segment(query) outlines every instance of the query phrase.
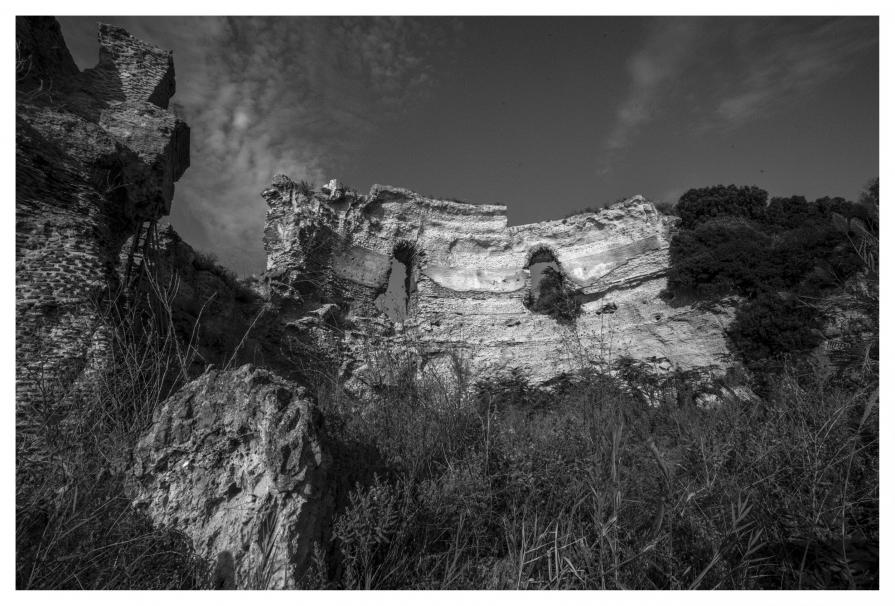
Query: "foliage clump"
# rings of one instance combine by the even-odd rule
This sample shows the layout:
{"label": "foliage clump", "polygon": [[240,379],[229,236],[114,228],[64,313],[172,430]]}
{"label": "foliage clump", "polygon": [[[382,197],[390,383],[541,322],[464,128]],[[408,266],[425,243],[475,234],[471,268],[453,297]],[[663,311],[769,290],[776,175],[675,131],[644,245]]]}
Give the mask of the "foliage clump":
{"label": "foliage clump", "polygon": [[824,197],[811,203],[801,196],[767,198],[767,192],[755,187],[718,186],[689,190],[681,198],[676,208],[681,219],[680,228],[671,241],[667,295],[671,298],[688,297],[711,301],[732,295],[744,298],[730,332],[733,343],[749,364],[760,365],[797,353],[807,352],[820,343],[825,318],[816,301],[834,292],[843,290],[853,277],[867,273],[867,264],[855,242],[855,230],[862,226],[871,226],[865,231],[874,233],[878,222],[873,200],[878,204],[878,180],[870,184],[859,205],[840,198]]}
{"label": "foliage clump", "polygon": [[684,229],[693,229],[699,224],[720,216],[756,219],[763,215],[768,195],[766,191],[754,186],[740,187],[733,185],[723,186],[717,186],[694,189],[689,190],[683,194],[676,205],[677,213]]}
{"label": "foliage clump", "polygon": [[543,269],[537,288],[537,294],[530,290],[526,295],[523,301],[524,305],[533,312],[546,314],[561,324],[567,325],[573,324],[581,312],[581,299],[575,289],[571,287],[563,274],[552,267],[548,266]]}
{"label": "foliage clump", "polygon": [[741,354],[748,360],[766,360],[776,358],[781,354],[807,353],[823,341],[823,319],[819,311],[814,307],[800,302],[793,298],[786,298],[772,293],[762,293],[755,298],[747,301],[739,310],[729,330],[730,337]]}

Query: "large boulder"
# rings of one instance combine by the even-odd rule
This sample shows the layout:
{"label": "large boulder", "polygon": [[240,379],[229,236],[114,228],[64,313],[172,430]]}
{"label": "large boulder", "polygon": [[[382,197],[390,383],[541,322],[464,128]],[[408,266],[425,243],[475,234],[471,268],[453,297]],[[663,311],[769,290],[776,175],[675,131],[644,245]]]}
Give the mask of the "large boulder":
{"label": "large boulder", "polygon": [[191,538],[197,551],[214,566],[214,585],[219,588],[246,588],[259,589],[294,588],[306,568],[314,542],[320,535],[330,505],[325,480],[330,461],[321,442],[322,417],[300,387],[268,371],[247,365],[231,371],[210,370],[181,389],[165,402],[135,449],[135,504],[146,511],[157,524],[177,528]]}

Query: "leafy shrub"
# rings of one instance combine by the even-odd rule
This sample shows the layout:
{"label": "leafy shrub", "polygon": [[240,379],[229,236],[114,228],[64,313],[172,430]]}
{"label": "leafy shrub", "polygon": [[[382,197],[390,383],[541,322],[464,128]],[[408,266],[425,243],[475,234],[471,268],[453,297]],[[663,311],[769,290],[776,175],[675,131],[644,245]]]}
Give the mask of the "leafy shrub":
{"label": "leafy shrub", "polygon": [[669,251],[671,264],[668,280],[668,287],[672,292],[691,291],[702,297],[721,296],[731,294],[751,294],[771,285],[767,282],[773,278],[767,267],[771,239],[749,223],[726,220],[716,220],[699,225],[693,230],[681,230],[672,240]]}
{"label": "leafy shrub", "polygon": [[[677,208],[683,222],[671,242],[667,295],[711,299],[736,294],[748,300],[737,310],[737,320],[731,328],[731,338],[754,369],[761,360],[775,361],[769,368],[780,367],[779,355],[803,353],[820,343],[819,329],[823,320],[814,310],[795,302],[800,298],[820,298],[843,287],[851,277],[863,271],[865,265],[849,228],[837,225],[837,221],[847,226],[874,223],[870,206],[854,204],[841,198],[821,198],[812,203],[801,196],[774,197],[765,208],[766,193],[754,187],[716,187],[689,190],[680,200]],[[867,193],[864,198],[872,200],[873,193]]]}
{"label": "leafy shrub", "polygon": [[536,401],[535,395],[537,391],[530,383],[522,368],[514,367],[505,375],[500,375],[477,382],[475,386],[475,400],[479,414],[489,414],[493,411],[504,410],[511,406],[517,406],[524,405],[534,407],[541,403]]}
{"label": "leafy shrub", "polygon": [[825,221],[822,225],[800,227],[786,232],[772,251],[773,255],[769,273],[781,276],[783,284],[789,289],[804,295],[820,295],[841,286],[849,278],[857,274],[862,268],[861,261],[843,234],[834,228],[831,221]]}
{"label": "leafy shrub", "polygon": [[793,229],[818,220],[823,217],[823,208],[818,204],[809,202],[802,196],[794,196],[787,198],[775,197],[770,200],[766,210],[764,219],[766,223],[788,229]]}
{"label": "leafy shrub", "polygon": [[536,313],[542,313],[548,315],[561,324],[572,324],[581,313],[581,300],[576,291],[568,285],[567,281],[563,274],[551,267],[547,266],[543,270],[538,286],[538,293],[536,297],[530,290],[522,301],[527,308]]}
{"label": "leafy shrub", "polygon": [[754,186],[738,187],[734,185],[724,186],[716,186],[689,190],[683,194],[676,205],[677,213],[681,218],[681,224],[684,229],[693,229],[700,223],[720,216],[741,217],[748,219],[759,219],[763,216],[768,195],[766,191]]}
{"label": "leafy shrub", "polygon": [[873,220],[872,203],[866,202],[873,199],[873,194],[864,191],[861,196],[862,201],[856,204],[840,197],[823,197],[811,202],[807,201],[803,196],[779,197],[772,198],[765,211],[763,221],[765,225],[786,229],[794,229],[802,227],[828,228],[833,215],[837,214],[849,219],[856,218],[866,222]]}
{"label": "leafy shrub", "polygon": [[761,292],[785,289],[816,295],[839,285],[861,269],[860,260],[849,247],[847,239],[828,221],[821,225],[802,226],[773,235],[764,232],[757,224],[727,220],[713,220],[701,224],[692,230],[682,230],[673,238],[670,248],[669,290],[673,292],[691,291],[704,298],[734,294],[754,296]]}
{"label": "leafy shrub", "polygon": [[808,352],[822,342],[823,317],[817,309],[793,298],[785,298],[775,294],[761,294],[743,305],[738,311],[737,315],[729,330],[729,334],[737,348],[747,360],[780,359],[787,354]]}

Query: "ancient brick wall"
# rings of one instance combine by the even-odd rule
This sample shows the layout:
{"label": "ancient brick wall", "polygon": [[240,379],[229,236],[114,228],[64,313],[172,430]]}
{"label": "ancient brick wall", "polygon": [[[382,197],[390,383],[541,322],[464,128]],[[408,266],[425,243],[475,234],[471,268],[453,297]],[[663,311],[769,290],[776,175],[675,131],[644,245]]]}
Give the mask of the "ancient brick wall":
{"label": "ancient brick wall", "polygon": [[16,163],[16,345],[17,401],[20,410],[36,402],[57,398],[105,347],[101,316],[118,286],[116,266],[122,245],[143,222],[156,220],[169,212],[175,182],[189,166],[189,127],[166,109],[175,87],[172,54],[138,40],[119,27],[99,26],[100,62],[95,68],[79,73],[69,53],[55,18],[21,18],[17,18]]}
{"label": "ancient brick wall", "polygon": [[150,47],[120,28],[105,24],[99,24],[100,53],[98,66],[92,70],[94,73],[105,70],[115,75],[109,82],[117,80],[123,100],[135,103],[148,102],[167,110],[169,99],[175,94],[175,76],[172,52]]}

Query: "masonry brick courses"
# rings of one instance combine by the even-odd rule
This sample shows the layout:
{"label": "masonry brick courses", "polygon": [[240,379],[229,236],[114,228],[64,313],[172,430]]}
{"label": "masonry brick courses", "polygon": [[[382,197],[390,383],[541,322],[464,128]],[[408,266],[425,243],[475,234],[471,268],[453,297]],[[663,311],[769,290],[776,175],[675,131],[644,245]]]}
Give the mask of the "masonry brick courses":
{"label": "masonry brick courses", "polygon": [[108,295],[119,287],[116,268],[122,244],[146,221],[154,221],[169,213],[175,183],[189,165],[189,127],[166,108],[175,90],[172,53],[138,40],[119,27],[99,25],[100,63],[80,73],[65,45],[58,22],[46,17],[18,17],[16,23],[17,47],[16,158],[16,377],[18,422],[27,423],[25,412],[41,399],[53,399],[70,387],[73,379],[103,353],[108,335],[103,335],[98,310],[108,303]]}

